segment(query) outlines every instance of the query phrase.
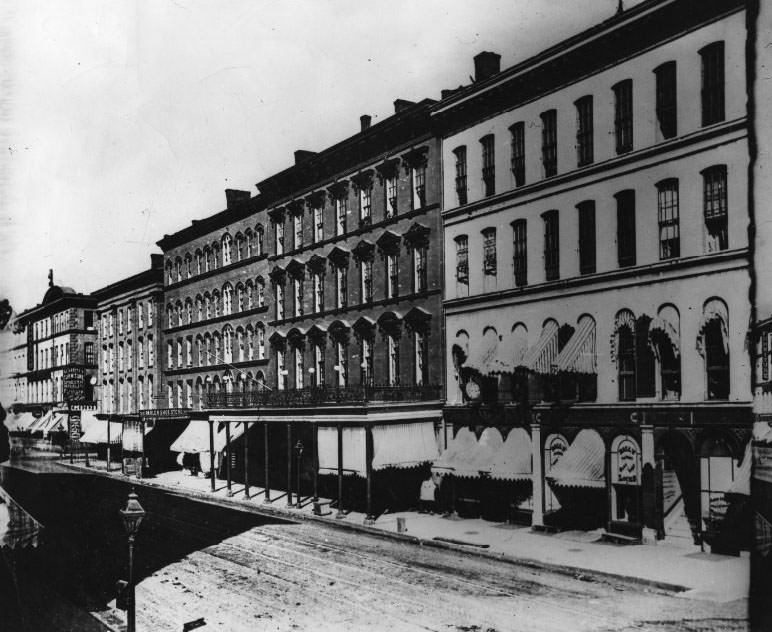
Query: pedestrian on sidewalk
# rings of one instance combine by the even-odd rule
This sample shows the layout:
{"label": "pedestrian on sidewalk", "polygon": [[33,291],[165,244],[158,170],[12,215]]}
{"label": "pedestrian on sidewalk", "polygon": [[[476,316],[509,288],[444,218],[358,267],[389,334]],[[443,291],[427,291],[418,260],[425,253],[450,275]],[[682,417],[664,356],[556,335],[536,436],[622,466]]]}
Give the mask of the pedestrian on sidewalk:
{"label": "pedestrian on sidewalk", "polygon": [[434,514],[436,507],[436,501],[437,485],[434,474],[429,474],[429,476],[422,482],[420,490],[419,507],[419,513],[427,513]]}

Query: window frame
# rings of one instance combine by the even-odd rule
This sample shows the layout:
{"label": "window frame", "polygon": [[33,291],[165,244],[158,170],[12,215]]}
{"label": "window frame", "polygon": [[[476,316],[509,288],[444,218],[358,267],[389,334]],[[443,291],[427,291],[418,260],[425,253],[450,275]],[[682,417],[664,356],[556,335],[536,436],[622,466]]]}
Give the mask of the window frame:
{"label": "window frame", "polygon": [[615,142],[616,154],[622,154],[627,153],[633,150],[634,142],[633,85],[633,80],[628,78],[617,83],[612,86],[612,90],[614,93],[614,122]]}
{"label": "window frame", "polygon": [[581,167],[594,163],[594,128],[593,95],[586,95],[574,101],[577,117],[576,145],[577,153],[577,166]]}

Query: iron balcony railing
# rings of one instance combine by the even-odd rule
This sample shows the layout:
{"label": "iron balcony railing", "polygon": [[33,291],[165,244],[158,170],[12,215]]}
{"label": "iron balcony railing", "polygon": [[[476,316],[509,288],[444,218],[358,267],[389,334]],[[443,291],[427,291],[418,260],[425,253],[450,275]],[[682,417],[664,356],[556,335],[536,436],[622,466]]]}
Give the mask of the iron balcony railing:
{"label": "iron balcony railing", "polygon": [[205,404],[208,409],[227,408],[289,407],[346,404],[361,404],[381,402],[414,402],[438,400],[441,396],[441,385],[388,386],[384,385],[357,385],[342,387],[323,386],[297,389],[251,389],[247,391],[211,393],[205,395]]}

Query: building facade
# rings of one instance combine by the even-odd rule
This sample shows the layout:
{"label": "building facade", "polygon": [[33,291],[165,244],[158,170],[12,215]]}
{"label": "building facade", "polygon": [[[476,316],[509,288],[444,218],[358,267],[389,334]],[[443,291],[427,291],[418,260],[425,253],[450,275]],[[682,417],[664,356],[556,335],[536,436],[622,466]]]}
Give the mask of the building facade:
{"label": "building facade", "polygon": [[97,370],[97,335],[94,319],[95,301],[90,296],[77,293],[71,288],[54,285],[52,272],[49,276],[49,286],[41,304],[20,313],[12,325],[16,340],[12,353],[15,370],[13,377],[17,390],[16,409],[46,412],[66,404],[63,382],[66,370],[77,373],[83,390],[84,400],[77,403],[87,408],[95,406],[95,389]]}
{"label": "building facade", "polygon": [[[495,54],[485,52],[476,58],[477,81],[434,106],[433,118],[441,134],[443,161],[447,403],[444,413],[448,427],[475,429],[476,451],[483,445],[530,452],[533,462],[518,472],[498,471],[495,461],[480,470],[512,484],[501,491],[510,511],[528,513],[533,525],[574,524],[635,536],[711,539],[726,510],[724,494],[732,487],[748,445],[751,420],[751,369],[745,342],[751,313],[748,226],[749,121],[747,108],[745,3],[657,1],[644,2],[503,72]],[[516,428],[517,435],[526,448],[505,439]]]}

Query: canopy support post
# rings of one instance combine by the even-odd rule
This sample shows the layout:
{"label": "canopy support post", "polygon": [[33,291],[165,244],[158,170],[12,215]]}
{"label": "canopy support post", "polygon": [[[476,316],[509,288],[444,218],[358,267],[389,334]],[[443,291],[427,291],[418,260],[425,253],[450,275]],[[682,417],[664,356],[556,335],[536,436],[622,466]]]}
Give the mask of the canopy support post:
{"label": "canopy support post", "polygon": [[211,491],[214,492],[215,490],[215,457],[214,452],[213,429],[213,422],[210,418],[208,421],[209,427],[210,466],[210,477]]}
{"label": "canopy support post", "polygon": [[111,421],[112,415],[108,415],[107,422],[107,442],[106,471],[108,472],[110,471],[111,451]]}
{"label": "canopy support post", "polygon": [[532,421],[531,427],[532,469],[532,528],[540,528],[544,526],[544,489],[543,468],[541,444],[541,430],[539,421]]}
{"label": "canopy support post", "polygon": [[374,524],[375,520],[372,509],[372,483],[373,473],[372,464],[374,451],[373,446],[372,426],[368,425],[365,429],[366,487],[366,514],[364,524],[369,525]]}
{"label": "canopy support post", "polygon": [[316,424],[312,424],[313,452],[313,502],[315,503],[319,501],[318,490],[318,471],[319,467],[318,448],[318,427]]}
{"label": "canopy support post", "polygon": [[231,466],[232,450],[230,428],[230,421],[225,421],[226,443],[226,447],[225,449],[227,457],[226,466],[227,492],[227,496],[230,497],[233,495],[232,489]]}
{"label": "canopy support post", "polygon": [[264,438],[264,490],[265,495],[263,503],[268,504],[272,502],[270,497],[269,474],[269,428],[268,423],[263,421]]}
{"label": "canopy support post", "polygon": [[337,455],[338,501],[336,519],[341,519],[346,517],[343,511],[342,495],[343,497],[343,451],[342,428],[342,424],[338,423],[337,426]]}
{"label": "canopy support post", "polygon": [[247,422],[245,420],[244,425],[244,493],[245,499],[250,499],[249,488],[249,477],[248,472],[249,468],[248,447],[248,439],[249,427]]}
{"label": "canopy support post", "polygon": [[287,507],[293,507],[292,498],[293,497],[292,490],[292,459],[293,455],[292,436],[292,426],[291,422],[287,422],[286,426],[287,432]]}

